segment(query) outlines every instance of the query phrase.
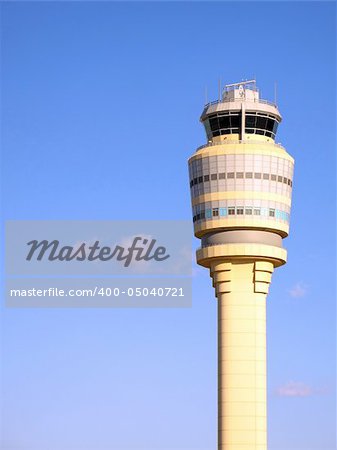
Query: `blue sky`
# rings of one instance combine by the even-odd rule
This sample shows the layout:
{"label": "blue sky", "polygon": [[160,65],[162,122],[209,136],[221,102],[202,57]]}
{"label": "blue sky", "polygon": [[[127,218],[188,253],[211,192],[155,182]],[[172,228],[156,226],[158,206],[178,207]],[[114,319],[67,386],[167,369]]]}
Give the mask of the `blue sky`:
{"label": "blue sky", "polygon": [[[278,104],[284,119],[276,137],[296,159],[290,238],[284,242],[289,252],[288,264],[275,272],[268,301],[269,450],[333,450],[335,446],[335,172],[335,3],[313,2],[118,3],[10,2],[1,4],[2,32],[2,219],[191,219],[187,166],[187,158],[206,140],[199,119],[202,110],[206,84],[210,99],[216,99],[218,78],[229,83],[256,76],[263,97],[273,100],[275,80],[278,84]],[[131,310],[2,310],[2,421],[1,450],[68,450],[72,449],[119,450],[211,450],[216,448],[216,305],[207,271],[199,270],[193,280],[193,308],[184,310],[135,309]]]}

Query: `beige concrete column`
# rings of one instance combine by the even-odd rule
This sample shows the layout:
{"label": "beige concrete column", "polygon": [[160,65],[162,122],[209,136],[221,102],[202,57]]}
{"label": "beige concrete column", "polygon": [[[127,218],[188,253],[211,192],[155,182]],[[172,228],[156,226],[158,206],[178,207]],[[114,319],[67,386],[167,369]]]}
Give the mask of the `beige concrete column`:
{"label": "beige concrete column", "polygon": [[218,444],[218,450],[267,450],[266,353],[266,297],[274,268],[272,263],[263,261],[246,261],[240,262],[212,264],[211,273],[218,300]]}

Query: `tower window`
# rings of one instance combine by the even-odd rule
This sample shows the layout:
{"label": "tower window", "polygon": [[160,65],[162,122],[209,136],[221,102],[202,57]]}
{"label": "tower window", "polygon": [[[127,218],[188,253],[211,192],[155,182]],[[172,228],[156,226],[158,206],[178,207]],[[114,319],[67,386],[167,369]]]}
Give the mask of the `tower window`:
{"label": "tower window", "polygon": [[219,173],[219,179],[225,179],[226,178],[226,174],[223,172],[221,173]]}
{"label": "tower window", "polygon": [[231,172],[227,173],[227,179],[233,179],[234,177],[234,172]]}
{"label": "tower window", "polygon": [[217,180],[217,174],[211,174],[211,180]]}
{"label": "tower window", "polygon": [[269,180],[269,174],[267,173],[263,173],[263,179],[265,180]]}
{"label": "tower window", "polygon": [[218,117],[213,117],[215,118],[210,118],[209,122],[211,130],[213,131],[217,131],[219,128],[219,124]]}
{"label": "tower window", "polygon": [[231,114],[224,112],[219,112],[208,117],[204,122],[204,124],[208,140],[213,138],[212,137],[228,134],[239,133],[241,125],[241,112],[236,112]]}
{"label": "tower window", "polygon": [[237,115],[231,115],[230,118],[230,122],[231,128],[238,128],[241,124],[239,122],[239,114],[235,114]]}
{"label": "tower window", "polygon": [[205,175],[204,178],[204,182],[208,182],[209,180],[209,175]]}
{"label": "tower window", "polygon": [[271,174],[271,179],[272,181],[276,181],[276,175],[275,174]]}
{"label": "tower window", "polygon": [[256,128],[258,129],[262,129],[265,130],[266,128],[267,122],[267,118],[265,117],[261,117],[257,116],[256,124]]}
{"label": "tower window", "polygon": [[258,173],[258,172],[254,174],[254,178],[257,179],[261,179],[261,173]]}
{"label": "tower window", "polygon": [[236,175],[237,180],[238,179],[242,179],[244,177],[244,173],[242,172],[237,172]]}
{"label": "tower window", "polygon": [[246,178],[251,179],[249,178],[253,178],[253,173],[251,172],[246,172]]}
{"label": "tower window", "polygon": [[249,134],[253,134],[264,135],[270,137],[274,139],[277,129],[278,121],[277,123],[277,118],[268,114],[258,113],[251,111],[247,111],[245,118],[245,132]]}
{"label": "tower window", "polygon": [[248,128],[255,128],[256,120],[256,116],[248,115],[246,115],[245,120],[245,126]]}
{"label": "tower window", "polygon": [[220,129],[223,129],[230,128],[230,123],[229,116],[220,116],[219,119],[219,125]]}
{"label": "tower window", "polygon": [[267,120],[266,129],[271,132],[272,132],[274,127],[274,123],[275,121],[273,119],[269,118]]}
{"label": "tower window", "polygon": [[248,206],[239,206],[235,208],[234,206],[228,207],[219,207],[204,209],[205,204],[201,204],[196,206],[193,210],[193,222],[197,222],[201,220],[209,219],[213,219],[216,217],[224,219],[229,215],[234,215],[257,216],[258,219],[260,215],[261,216],[267,216],[277,219],[275,220],[289,221],[289,214],[286,212],[278,209],[270,208],[264,208]]}

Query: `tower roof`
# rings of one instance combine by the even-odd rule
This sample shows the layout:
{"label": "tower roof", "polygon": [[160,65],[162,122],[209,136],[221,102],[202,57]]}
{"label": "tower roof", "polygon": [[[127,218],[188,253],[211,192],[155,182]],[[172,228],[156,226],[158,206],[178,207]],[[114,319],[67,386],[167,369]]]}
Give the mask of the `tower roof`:
{"label": "tower roof", "polygon": [[276,117],[279,122],[283,119],[275,103],[267,100],[261,99],[259,90],[256,85],[256,79],[244,81],[228,84],[223,88],[219,99],[206,104],[200,118],[202,122],[211,114],[226,111],[238,111],[242,110],[242,105],[245,104],[245,110],[254,111],[264,114],[270,114]]}

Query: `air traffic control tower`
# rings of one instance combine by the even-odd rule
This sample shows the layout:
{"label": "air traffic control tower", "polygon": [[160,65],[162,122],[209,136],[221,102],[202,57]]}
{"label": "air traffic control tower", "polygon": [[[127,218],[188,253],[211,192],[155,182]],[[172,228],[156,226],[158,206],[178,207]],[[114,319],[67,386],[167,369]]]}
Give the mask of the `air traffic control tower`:
{"label": "air traffic control tower", "polygon": [[255,80],[226,85],[221,99],[206,105],[200,119],[205,128],[208,143],[199,147],[189,161],[189,172],[195,236],[201,240],[201,248],[197,250],[197,262],[210,270],[218,306],[218,450],[267,450],[266,351],[266,299],[274,269],[286,263],[287,253],[282,244],[282,239],[288,236],[294,160],[281,145],[275,143],[275,137],[281,116],[276,105],[268,101],[260,99]]}

